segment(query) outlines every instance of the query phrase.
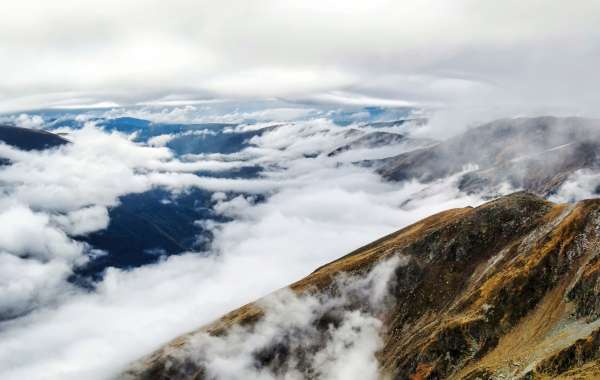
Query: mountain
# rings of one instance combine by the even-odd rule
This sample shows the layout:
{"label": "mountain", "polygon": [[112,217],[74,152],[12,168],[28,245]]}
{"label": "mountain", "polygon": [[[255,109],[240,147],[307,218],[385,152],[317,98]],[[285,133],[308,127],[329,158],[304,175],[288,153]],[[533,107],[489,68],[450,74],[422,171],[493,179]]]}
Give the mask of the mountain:
{"label": "mountain", "polygon": [[[558,189],[573,171],[580,169],[600,169],[600,120],[579,118],[536,117],[530,118],[503,119],[480,126],[434,146],[412,151],[376,162],[379,173],[387,179],[397,181],[414,178],[426,182],[432,181],[467,170],[460,180],[459,188],[467,192],[476,192],[498,186],[502,183],[508,183],[514,187],[545,196],[550,195]],[[475,164],[476,169],[468,169]]]}
{"label": "mountain", "polygon": [[402,119],[390,121],[380,122],[372,122],[367,124],[371,127],[377,128],[388,127],[394,127],[403,125],[408,123],[420,126],[424,125],[428,122],[428,118],[408,118],[406,119]]}
{"label": "mountain", "polygon": [[[287,374],[295,374],[297,378],[321,378],[338,355],[372,349],[377,377],[400,379],[599,379],[600,372],[600,200],[588,200],[573,204],[554,204],[529,193],[519,192],[490,202],[476,208],[453,209],[434,215],[378,240],[318,269],[303,279],[254,303],[248,304],[197,330],[180,337],[132,365],[121,377],[127,379],[184,379],[237,378],[227,371],[232,368],[254,371],[266,378],[283,378]],[[361,356],[352,354],[344,365],[352,369],[351,378],[361,378]],[[375,328],[381,341],[371,347],[365,334]],[[233,361],[242,355],[244,360]]]}
{"label": "mountain", "polygon": [[386,146],[404,144],[413,148],[420,148],[425,146],[434,144],[435,142],[429,139],[421,139],[411,138],[401,134],[381,131],[376,131],[374,132],[367,133],[360,137],[348,143],[338,147],[329,153],[327,157],[333,157],[350,150],[357,149],[371,149]]}
{"label": "mountain", "polygon": [[42,150],[62,145],[68,143],[68,141],[59,135],[42,130],[17,127],[5,125],[0,125],[0,141],[22,150]]}

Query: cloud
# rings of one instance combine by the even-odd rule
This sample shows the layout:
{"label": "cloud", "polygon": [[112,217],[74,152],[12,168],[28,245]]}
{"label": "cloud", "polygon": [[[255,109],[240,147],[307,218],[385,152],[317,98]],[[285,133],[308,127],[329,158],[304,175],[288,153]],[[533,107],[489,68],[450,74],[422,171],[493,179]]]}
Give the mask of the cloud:
{"label": "cloud", "polygon": [[108,118],[126,117],[134,117],[158,123],[243,123],[249,121],[275,121],[279,122],[295,120],[318,114],[319,110],[300,105],[292,106],[286,103],[274,101],[265,101],[271,105],[257,109],[251,102],[244,103],[221,100],[213,102],[207,102],[200,105],[178,105],[166,106],[159,104],[149,106],[125,108],[115,108],[105,112],[101,115]]}
{"label": "cloud", "polygon": [[324,94],[318,94],[308,98],[307,100],[311,100],[320,103],[326,103],[339,104],[349,106],[370,106],[393,107],[414,107],[425,106],[429,104],[423,104],[416,101],[389,99],[372,96],[363,95],[359,93],[351,93],[339,91],[331,91]]}
{"label": "cloud", "polygon": [[158,147],[165,146],[171,141],[176,138],[184,136],[205,136],[216,135],[217,133],[208,129],[203,129],[201,130],[195,130],[189,131],[173,134],[166,134],[155,136],[147,140],[150,146]]}
{"label": "cloud", "polygon": [[23,113],[19,114],[15,119],[14,117],[14,122],[17,126],[25,128],[38,128],[42,126],[43,122],[44,122],[42,117],[38,115],[30,115]]}
{"label": "cloud", "polygon": [[79,236],[89,234],[89,233],[105,229],[109,223],[109,215],[106,207],[95,205],[94,206],[86,207],[73,211],[71,211],[63,215],[57,215],[53,216],[53,221],[61,226],[61,229],[71,236]]}
{"label": "cloud", "polygon": [[[5,146],[0,148],[2,156],[9,158],[14,163],[0,169],[0,179],[11,193],[12,197],[35,208],[46,210],[74,210],[92,204],[111,206],[116,204],[119,195],[131,192],[140,192],[149,189],[151,185],[144,175],[137,173],[134,168],[143,168],[147,162],[169,158],[170,154],[167,150],[151,149],[136,146],[130,142],[116,135],[105,134],[91,126],[68,135],[74,142],[56,150],[41,152],[21,152]],[[106,150],[110,145],[111,151],[108,155]]]}
{"label": "cloud", "polygon": [[165,146],[177,136],[175,135],[164,134],[164,135],[155,136],[149,139],[148,140],[148,144],[151,146],[157,147],[161,147]]}
{"label": "cloud", "polygon": [[237,165],[215,161],[182,162],[175,159],[168,149],[142,146],[134,143],[125,135],[102,132],[91,123],[79,130],[64,129],[73,143],[45,151],[21,151],[0,143],[0,156],[9,159],[12,164],[0,166],[0,181],[2,185],[0,196],[2,232],[0,236],[0,253],[4,265],[2,269],[3,279],[0,288],[0,319],[8,319],[58,301],[71,290],[66,281],[73,269],[85,263],[88,257],[99,254],[90,247],[73,239],[106,228],[109,222],[108,208],[118,206],[120,197],[127,194],[144,192],[158,186],[167,186],[176,191],[182,191],[191,186],[230,191],[248,185],[216,179],[204,179],[191,173],[200,170],[226,170]]}
{"label": "cloud", "polygon": [[[371,171],[327,156],[331,150],[354,139],[347,131],[325,119],[286,123],[252,140],[253,146],[234,154],[187,157],[190,161],[178,161],[167,148],[138,145],[124,135],[104,132],[90,124],[80,130],[68,130],[72,144],[44,152],[22,152],[0,145],[0,153],[12,161],[13,165],[0,168],[0,179],[5,187],[3,197],[26,217],[7,214],[3,217],[23,220],[23,229],[9,234],[20,239],[3,242],[7,282],[0,288],[7,303],[2,306],[17,318],[4,324],[0,337],[0,376],[4,379],[38,378],[103,379],[115,374],[133,360],[145,354],[171,338],[209,322],[223,313],[282,287],[355,248],[437,211],[482,202],[478,197],[461,194],[455,187],[455,177],[430,185],[413,182],[401,184],[386,183]],[[71,238],[106,227],[106,209],[118,204],[120,195],[144,191],[159,185],[178,193],[193,185],[214,192],[213,210],[229,218],[227,222],[199,221],[215,235],[209,251],[170,257],[156,264],[128,271],[109,269],[93,292],[70,287],[65,281],[73,269],[89,256],[88,247],[79,245]],[[261,165],[264,169],[262,177],[249,179],[199,177],[194,171],[217,163],[231,165]],[[341,352],[346,332],[339,337],[332,336],[332,346],[319,360],[331,364],[330,373],[338,373],[338,362],[327,359],[333,354],[353,358],[353,352]],[[377,348],[377,342],[369,337],[362,348],[369,351]],[[348,315],[347,328],[362,320],[361,316]],[[18,256],[32,249],[38,249],[40,258]]]}
{"label": "cloud", "polygon": [[[35,213],[28,208],[19,205],[15,205],[4,209],[0,215],[0,222],[2,223],[4,232],[0,238],[0,249],[12,252],[18,256],[33,256],[45,260],[56,256],[61,257],[73,257],[78,255],[81,250],[77,245],[70,242],[64,233],[50,225],[50,221],[47,215],[40,213]],[[38,238],[32,239],[33,235]]]}
{"label": "cloud", "polygon": [[6,319],[15,317],[34,309],[51,301],[66,291],[65,281],[71,271],[71,267],[83,259],[83,254],[86,247],[82,244],[71,240],[63,231],[52,224],[49,216],[43,213],[34,212],[26,206],[8,201],[4,198],[0,203],[3,207],[0,213],[0,222],[2,226],[2,234],[0,234],[0,297],[0,319]]}
{"label": "cloud", "polygon": [[[65,283],[66,279],[71,272],[71,266],[67,260],[53,260],[45,262],[18,257],[10,253],[0,251],[0,318],[4,320],[16,318],[41,307],[45,306],[61,297],[67,297],[72,289]],[[6,372],[8,363],[5,362],[0,366]]]}
{"label": "cloud", "polygon": [[[460,174],[426,184],[415,181],[385,182],[370,169],[350,164],[351,156],[327,157],[327,153],[372,130],[360,125],[341,127],[319,114],[310,120],[287,122],[252,139],[250,147],[234,154],[189,155],[179,160],[166,148],[136,144],[126,135],[105,132],[90,124],[80,130],[69,130],[70,145],[43,152],[21,152],[0,144],[0,154],[14,163],[0,168],[0,179],[3,185],[0,218],[9,234],[0,236],[0,306],[15,319],[2,322],[0,333],[0,378],[5,379],[41,378],[56,379],[107,379],[121,371],[130,362],[152,351],[174,337],[193,330],[231,310],[281,288],[346,253],[431,214],[450,208],[477,205],[484,201],[482,194],[467,195],[456,189]],[[69,286],[65,279],[90,253],[72,238],[106,227],[106,209],[118,204],[121,195],[144,191],[159,186],[176,193],[195,186],[212,192],[212,210],[227,221],[204,220],[197,222],[213,233],[214,239],[206,252],[190,252],[166,258],[154,264],[130,270],[108,269],[93,291]],[[237,341],[219,341],[210,349],[212,372],[233,374],[247,373],[248,352],[275,337],[291,324],[310,334],[310,318],[342,299],[298,297],[284,291],[265,301],[265,307],[271,308],[260,336],[241,331]],[[363,313],[351,310],[344,314],[341,325],[327,336],[327,343],[310,358],[329,378],[344,378],[349,370],[368,378],[378,369],[372,355],[379,347],[377,313]],[[387,300],[385,282],[391,267],[383,266],[362,280],[348,279],[344,288],[368,299],[373,309]],[[263,170],[258,178],[238,179],[198,176],[196,170],[224,170],[244,165],[260,165]],[[388,147],[386,154],[403,151],[410,146]],[[232,126],[229,133],[249,128]],[[593,180],[584,189],[593,189]]]}
{"label": "cloud", "polygon": [[[396,268],[406,263],[399,256],[378,264],[364,276],[339,276],[335,281],[336,294],[322,293],[310,293],[298,295],[286,288],[278,291],[258,301],[256,305],[264,311],[264,316],[252,327],[235,326],[223,336],[211,336],[205,333],[197,333],[187,339],[179,349],[170,354],[171,365],[186,373],[190,368],[179,364],[190,360],[204,367],[208,377],[228,379],[238,378],[255,379],[273,379],[278,378],[303,379],[309,373],[317,374],[319,378],[334,379],[360,378],[365,379],[377,379],[379,369],[375,354],[381,347],[380,328],[382,324],[376,315],[381,313]],[[277,354],[278,350],[288,352],[269,364],[269,355]],[[326,326],[319,326],[320,321],[327,317],[335,321]],[[351,305],[363,305],[359,310]]]}
{"label": "cloud", "polygon": [[89,4],[63,0],[41,5],[37,1],[28,0],[13,4],[3,4],[0,19],[0,53],[4,58],[0,66],[5,78],[0,87],[0,110],[6,111],[48,107],[119,104],[124,105],[215,99],[248,99],[273,97],[341,102],[346,99],[363,104],[475,105],[500,106],[567,106],[574,110],[593,112],[598,84],[596,77],[599,4],[590,0],[567,6],[561,1],[505,1],[500,5],[464,0],[441,5],[435,1],[413,1],[401,4],[388,0],[371,1],[367,6],[360,2],[318,1],[263,1],[250,5],[239,0],[227,5],[205,1],[175,0],[166,5],[159,1],[130,0],[127,4],[114,0],[98,2],[94,12],[89,12]]}
{"label": "cloud", "polygon": [[589,170],[578,170],[572,174],[564,184],[560,187],[556,193],[549,198],[551,201],[560,203],[571,202],[575,202],[583,199],[596,198],[599,190],[600,190],[600,174]]}

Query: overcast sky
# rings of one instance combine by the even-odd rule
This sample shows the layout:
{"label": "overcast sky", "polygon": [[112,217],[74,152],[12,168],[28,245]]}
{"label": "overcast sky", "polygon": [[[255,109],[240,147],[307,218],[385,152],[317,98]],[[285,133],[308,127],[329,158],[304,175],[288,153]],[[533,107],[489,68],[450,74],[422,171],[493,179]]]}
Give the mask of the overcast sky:
{"label": "overcast sky", "polygon": [[189,99],[238,99],[278,97],[283,99],[394,105],[507,105],[524,104],[549,107],[572,107],[584,111],[594,109],[599,78],[596,71],[600,64],[600,2],[583,0],[574,2],[531,0],[482,1],[470,0],[438,1],[259,0],[255,1],[147,0],[21,0],[1,2],[0,9],[0,112],[52,106],[103,104],[131,105],[143,102]]}

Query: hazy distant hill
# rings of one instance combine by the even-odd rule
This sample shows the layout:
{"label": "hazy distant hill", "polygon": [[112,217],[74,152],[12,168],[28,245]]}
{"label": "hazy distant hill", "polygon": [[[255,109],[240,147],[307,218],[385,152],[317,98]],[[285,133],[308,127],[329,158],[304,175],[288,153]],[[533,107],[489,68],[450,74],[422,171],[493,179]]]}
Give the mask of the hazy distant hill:
{"label": "hazy distant hill", "polygon": [[[480,126],[434,146],[405,153],[377,162],[379,172],[387,179],[398,181],[412,179],[428,182],[467,170],[471,170],[462,177],[460,185],[461,190],[472,192],[487,190],[505,181],[514,187],[546,196],[556,191],[576,169],[600,169],[600,120],[579,118],[536,117],[532,118],[503,119]],[[469,169],[469,165],[475,165],[477,169]]]}
{"label": "hazy distant hill", "polygon": [[4,125],[0,125],[0,141],[22,150],[42,150],[62,145],[68,143],[68,140],[56,134],[42,130],[17,127]]}

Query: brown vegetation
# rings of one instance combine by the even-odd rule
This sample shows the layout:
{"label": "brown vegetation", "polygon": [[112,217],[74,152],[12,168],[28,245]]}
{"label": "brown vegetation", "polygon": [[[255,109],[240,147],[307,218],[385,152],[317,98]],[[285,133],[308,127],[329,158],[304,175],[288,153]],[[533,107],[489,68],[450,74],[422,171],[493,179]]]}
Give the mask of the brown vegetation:
{"label": "brown vegetation", "polygon": [[[528,193],[515,193],[475,208],[455,209],[437,214],[376,241],[318,269],[289,287],[296,292],[327,292],[333,278],[341,272],[365,273],[382,259],[396,255],[407,257],[408,261],[395,269],[395,279],[390,291],[395,303],[382,314],[384,346],[378,354],[382,377],[401,379],[548,379],[553,378],[600,379],[600,200],[583,201],[573,205],[556,205]],[[198,333],[223,334],[234,324],[252,325],[263,316],[259,306],[250,304],[228,314],[212,324],[174,341],[134,366],[128,373],[129,378],[169,379],[168,354],[183,345],[188,337]],[[202,369],[196,369],[193,376],[203,377]]]}

